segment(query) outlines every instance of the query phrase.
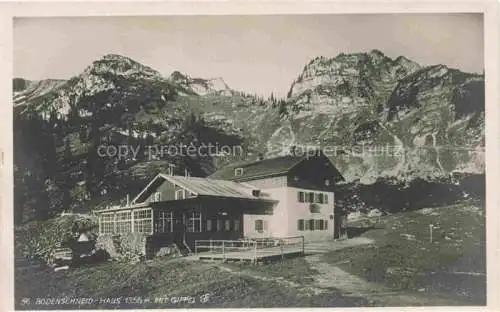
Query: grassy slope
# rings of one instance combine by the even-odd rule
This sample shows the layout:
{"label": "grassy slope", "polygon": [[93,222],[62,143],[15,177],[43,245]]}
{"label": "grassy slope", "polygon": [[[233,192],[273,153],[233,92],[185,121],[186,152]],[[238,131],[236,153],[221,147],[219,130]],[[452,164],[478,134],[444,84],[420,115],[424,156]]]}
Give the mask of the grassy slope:
{"label": "grassy slope", "polygon": [[[472,304],[484,304],[486,289],[485,265],[486,257],[485,252],[484,209],[471,203],[464,203],[458,205],[428,210],[410,212],[381,217],[377,220],[357,222],[351,225],[366,231],[360,235],[375,239],[374,245],[351,248],[325,255],[324,260],[329,263],[336,264],[344,270],[373,282],[380,283],[398,289],[414,290],[468,301]],[[438,227],[433,233],[433,241],[431,244],[429,227],[431,223]]]}
{"label": "grassy slope", "polygon": [[[32,268],[24,269],[18,268],[16,272],[16,309],[99,308],[156,308],[177,307],[181,308],[206,307],[230,307],[234,308],[269,307],[335,307],[368,305],[364,299],[344,298],[334,289],[326,293],[318,294],[304,292],[302,288],[313,282],[309,277],[314,271],[309,269],[303,259],[290,260],[284,264],[278,263],[256,267],[249,265],[228,265],[223,267],[232,269],[224,270],[222,266],[204,263],[172,262],[157,259],[151,263],[123,264],[109,262],[98,266],[78,268],[55,273],[49,269]],[[20,305],[21,299],[27,297],[34,301],[38,298],[61,298],[66,296],[84,298],[92,297],[98,302],[99,298],[122,298],[121,303],[75,305]],[[191,296],[198,302],[189,304],[175,303],[154,304],[154,298],[186,297]],[[135,297],[150,298],[151,304],[125,304],[125,297]],[[198,299],[205,294],[210,294],[209,302],[201,304]],[[292,284],[296,283],[296,287],[284,287],[282,281],[290,279]],[[255,278],[254,273],[261,273],[265,278]]]}

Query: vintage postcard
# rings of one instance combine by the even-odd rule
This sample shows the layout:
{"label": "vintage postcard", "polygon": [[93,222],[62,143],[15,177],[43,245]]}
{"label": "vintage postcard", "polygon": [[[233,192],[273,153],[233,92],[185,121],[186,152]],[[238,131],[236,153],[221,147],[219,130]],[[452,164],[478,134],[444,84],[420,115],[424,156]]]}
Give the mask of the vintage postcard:
{"label": "vintage postcard", "polygon": [[496,165],[486,160],[498,143],[489,146],[498,114],[490,81],[498,81],[494,41],[488,41],[487,30],[498,7],[494,2],[455,5],[451,2],[403,11],[397,5],[357,7],[345,2],[296,3],[291,6],[263,1],[259,11],[249,3],[135,3],[79,3],[10,5],[7,21],[11,70],[7,71],[9,124],[12,130],[11,145],[3,145],[3,174],[10,186],[2,202],[11,248],[4,256],[10,263],[9,309],[28,310],[223,308],[470,307],[490,307],[498,293],[493,257],[498,236],[495,189],[486,196],[487,175],[498,176]]}

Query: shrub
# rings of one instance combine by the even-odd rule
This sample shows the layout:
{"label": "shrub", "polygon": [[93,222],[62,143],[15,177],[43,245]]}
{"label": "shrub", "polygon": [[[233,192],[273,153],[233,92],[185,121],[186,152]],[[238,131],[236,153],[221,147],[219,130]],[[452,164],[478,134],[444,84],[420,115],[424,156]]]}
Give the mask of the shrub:
{"label": "shrub", "polygon": [[16,256],[23,256],[32,259],[37,259],[49,262],[53,258],[54,252],[58,244],[64,246],[68,246],[77,239],[77,234],[81,231],[91,231],[96,229],[97,225],[97,218],[93,216],[81,214],[72,214],[57,217],[46,221],[34,221],[26,224],[15,229],[15,246]]}

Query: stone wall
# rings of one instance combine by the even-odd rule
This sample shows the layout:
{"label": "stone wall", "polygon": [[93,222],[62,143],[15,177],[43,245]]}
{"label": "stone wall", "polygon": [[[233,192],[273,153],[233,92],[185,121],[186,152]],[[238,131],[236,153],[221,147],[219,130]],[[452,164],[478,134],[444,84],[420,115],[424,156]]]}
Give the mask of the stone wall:
{"label": "stone wall", "polygon": [[107,234],[99,235],[97,239],[96,246],[99,249],[103,249],[109,254],[112,259],[119,260],[127,260],[138,261],[143,259],[147,259],[159,256],[176,256],[180,253],[177,247],[170,242],[161,239],[161,237],[140,233],[126,233],[117,235]]}

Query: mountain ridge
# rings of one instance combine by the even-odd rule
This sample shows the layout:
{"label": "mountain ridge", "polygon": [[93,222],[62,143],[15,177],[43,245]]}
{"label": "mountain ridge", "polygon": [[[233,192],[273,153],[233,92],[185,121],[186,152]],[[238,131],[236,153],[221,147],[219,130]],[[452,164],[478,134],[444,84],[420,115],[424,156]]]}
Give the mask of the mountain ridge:
{"label": "mountain ridge", "polygon": [[[69,198],[90,205],[91,200],[105,196],[113,200],[124,197],[124,192],[132,193],[159,170],[166,170],[168,163],[176,163],[180,171],[187,169],[195,175],[208,175],[216,168],[235,161],[255,159],[260,153],[269,157],[288,151],[291,146],[335,150],[329,157],[350,183],[372,184],[381,179],[407,184],[416,179],[433,180],[448,179],[456,172],[484,174],[484,76],[465,72],[442,65],[423,66],[403,56],[391,58],[376,50],[361,53],[341,54],[331,58],[321,57],[312,58],[292,82],[288,96],[280,99],[273,96],[266,98],[233,90],[220,78],[194,78],[185,73],[175,71],[166,76],[129,58],[114,54],[106,55],[87,66],[83,72],[67,80],[30,81],[17,78],[13,80],[14,95],[16,183],[21,204],[42,195],[30,195],[21,189],[46,189],[47,180]],[[128,155],[117,162],[112,157],[93,159],[92,155],[100,144],[129,145],[169,145],[182,144],[214,144],[243,147],[244,154],[220,157],[157,157],[153,159],[138,158]],[[54,151],[49,153],[46,146],[54,146]],[[35,160],[29,160],[25,155],[34,155]],[[131,185],[126,191],[122,185]]]}

